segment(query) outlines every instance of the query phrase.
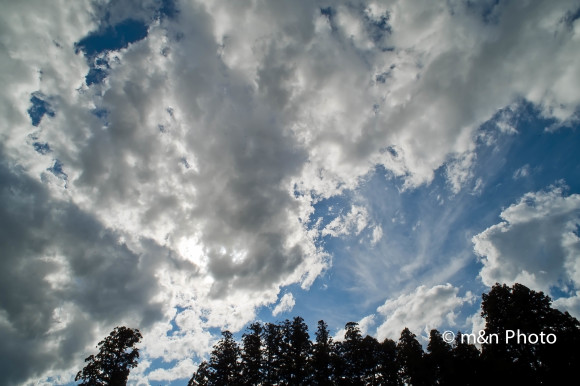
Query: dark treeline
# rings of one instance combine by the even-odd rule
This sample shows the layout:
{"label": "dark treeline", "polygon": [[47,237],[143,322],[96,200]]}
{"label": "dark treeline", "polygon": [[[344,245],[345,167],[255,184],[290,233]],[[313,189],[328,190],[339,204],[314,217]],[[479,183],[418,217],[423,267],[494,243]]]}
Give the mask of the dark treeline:
{"label": "dark treeline", "polygon": [[[223,331],[221,340],[215,345],[208,361],[203,361],[189,382],[189,386],[198,385],[472,385],[506,384],[545,385],[567,384],[576,377],[576,371],[580,366],[580,323],[570,315],[551,308],[551,300],[541,292],[532,291],[518,283],[512,287],[496,284],[489,293],[482,295],[482,316],[487,324],[482,335],[463,335],[458,331],[450,345],[438,330],[431,330],[428,344],[425,350],[411,331],[405,327],[397,341],[388,338],[381,342],[368,335],[363,337],[357,323],[346,323],[344,341],[333,341],[325,322],[320,320],[312,342],[306,322],[300,317],[278,323],[254,323],[249,326],[238,344],[229,331]],[[481,349],[473,345],[475,338]]]}

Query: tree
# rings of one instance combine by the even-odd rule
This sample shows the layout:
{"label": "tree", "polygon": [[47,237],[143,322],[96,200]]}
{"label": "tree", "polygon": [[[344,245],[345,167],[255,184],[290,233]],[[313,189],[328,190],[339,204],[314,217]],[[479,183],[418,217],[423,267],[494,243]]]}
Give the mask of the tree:
{"label": "tree", "polygon": [[207,361],[203,361],[199,366],[197,371],[194,374],[188,383],[188,386],[205,386],[209,385],[211,375],[211,371],[209,369],[209,365]]}
{"label": "tree", "polygon": [[327,385],[331,385],[331,365],[332,343],[332,339],[328,330],[328,325],[321,319],[318,323],[318,328],[315,334],[316,338],[313,348],[313,354],[311,360],[313,372],[313,384],[326,386]]}
{"label": "tree", "polygon": [[387,338],[380,345],[378,356],[379,375],[380,385],[387,385],[398,386],[402,383],[399,378],[399,368],[397,360],[397,345],[395,341]]}
{"label": "tree", "polygon": [[308,383],[307,379],[310,373],[308,367],[311,348],[311,343],[308,331],[308,327],[302,317],[295,317],[292,322],[286,321],[284,330],[285,332],[285,349],[284,362],[287,375],[286,384],[291,385],[300,385]]}
{"label": "tree", "polygon": [[357,385],[363,383],[364,369],[362,350],[362,345],[363,339],[357,322],[348,322],[345,326],[345,340],[337,345],[338,353],[342,360],[342,365],[338,374],[339,384],[348,385]]}
{"label": "tree", "polygon": [[[488,373],[488,382],[493,382],[500,378],[509,382],[532,385],[547,384],[563,384],[568,377],[573,376],[580,363],[580,355],[577,348],[580,343],[580,323],[570,315],[551,308],[551,299],[542,292],[536,292],[518,283],[510,287],[496,283],[488,294],[482,294],[482,317],[486,319],[485,335],[488,339],[482,345],[482,355],[485,367],[494,369],[494,373]],[[554,338],[552,343],[538,342],[541,336]],[[512,339],[508,339],[508,332],[514,335]],[[529,336],[532,340],[528,341]]]}
{"label": "tree", "polygon": [[264,351],[264,385],[273,385],[278,383],[280,377],[283,364],[282,361],[284,346],[282,330],[281,326],[271,323],[267,323],[264,327],[263,333]]}
{"label": "tree", "polygon": [[397,347],[397,360],[399,364],[401,381],[406,384],[415,385],[423,385],[427,384],[423,357],[423,352],[421,344],[417,341],[416,336],[406,327],[402,332]]}
{"label": "tree", "polygon": [[430,339],[427,347],[428,353],[425,358],[430,372],[430,383],[436,385],[448,385],[452,376],[452,359],[451,346],[443,340],[441,333],[435,329],[430,330]]}
{"label": "tree", "polygon": [[467,386],[471,386],[484,384],[481,378],[480,370],[481,366],[480,353],[474,344],[469,343],[467,339],[463,338],[463,334],[458,330],[452,350],[453,364],[453,376],[450,380],[449,384],[459,386],[463,385]]}
{"label": "tree", "polygon": [[367,335],[362,340],[360,346],[360,369],[359,380],[366,385],[376,385],[380,384],[380,374],[379,359],[381,351],[381,347],[378,341],[374,337]]}
{"label": "tree", "polygon": [[139,330],[125,327],[116,327],[108,336],[96,346],[100,350],[97,355],[91,355],[84,360],[89,363],[80,371],[76,374],[75,381],[82,381],[79,385],[96,386],[117,386],[126,385],[129,374],[131,369],[137,366],[137,362],[139,357],[139,350],[133,346],[141,341],[142,336]]}
{"label": "tree", "polygon": [[248,328],[248,332],[242,336],[243,349],[242,350],[242,383],[245,385],[258,385],[261,383],[262,371],[262,357],[261,342],[262,326],[258,323],[253,323]]}
{"label": "tree", "polygon": [[209,367],[211,370],[209,380],[209,385],[227,385],[234,384],[240,379],[240,361],[241,351],[231,332],[226,330],[227,331],[222,332],[222,339],[220,339],[211,354],[209,362]]}

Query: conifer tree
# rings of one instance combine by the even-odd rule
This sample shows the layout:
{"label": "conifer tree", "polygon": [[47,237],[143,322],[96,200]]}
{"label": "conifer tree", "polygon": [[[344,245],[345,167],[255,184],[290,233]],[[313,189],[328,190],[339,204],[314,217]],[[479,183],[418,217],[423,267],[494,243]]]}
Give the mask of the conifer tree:
{"label": "conifer tree", "polygon": [[262,326],[258,323],[252,323],[248,328],[248,332],[243,335],[242,339],[243,345],[241,357],[242,357],[242,367],[241,382],[245,385],[252,386],[261,384],[263,366],[262,365],[262,343],[261,345]]}
{"label": "conifer tree", "polygon": [[361,384],[364,372],[362,360],[363,360],[362,351],[362,336],[357,322],[348,322],[345,326],[345,340],[338,345],[339,351],[339,355],[341,356],[343,363],[341,378],[343,384]]}
{"label": "conifer tree", "polygon": [[469,343],[468,339],[464,339],[464,335],[459,331],[456,335],[454,345],[452,349],[452,357],[453,375],[449,381],[450,385],[458,386],[462,385],[469,386],[484,384],[480,372],[481,363],[480,352],[473,343]]}
{"label": "conifer tree", "polygon": [[137,366],[139,355],[139,350],[134,346],[142,340],[142,335],[138,329],[133,329],[125,327],[115,327],[108,337],[98,343],[99,353],[96,355],[91,355],[84,360],[89,363],[80,371],[76,374],[75,381],[82,381],[79,385],[101,386],[99,385],[116,386],[125,386],[131,369]]}
{"label": "conifer tree", "polygon": [[381,348],[379,343],[374,337],[367,335],[362,339],[360,347],[360,374],[358,379],[366,385],[379,385],[380,375],[379,359]]}
{"label": "conifer tree", "polygon": [[227,331],[222,332],[222,339],[217,344],[212,352],[209,362],[209,367],[211,371],[209,379],[209,385],[229,385],[239,383],[240,375],[240,349],[231,332],[226,330]]}
{"label": "conifer tree", "polygon": [[332,338],[328,330],[328,325],[321,319],[318,323],[318,327],[315,335],[316,339],[313,348],[313,353],[311,361],[312,363],[313,377],[312,381],[314,385],[319,385],[324,386],[331,385],[331,364],[332,344],[333,346]]}
{"label": "conifer tree", "polygon": [[264,378],[263,380],[265,385],[272,385],[277,384],[279,379],[280,379],[282,367],[282,361],[284,346],[282,330],[281,326],[271,323],[267,323],[264,327],[263,331],[264,353]]}
{"label": "conifer tree", "polygon": [[419,386],[427,384],[423,358],[423,352],[421,344],[417,341],[416,336],[408,328],[404,328],[401,334],[397,347],[397,360],[399,364],[400,372],[399,371],[400,377],[403,383]]}
{"label": "conifer tree", "polygon": [[[482,294],[482,317],[486,319],[485,337],[496,336],[498,341],[487,341],[482,344],[482,356],[485,366],[494,369],[494,373],[486,372],[488,382],[493,382],[501,378],[512,382],[525,383],[531,385],[551,383],[565,383],[580,365],[580,355],[577,348],[580,343],[580,323],[567,313],[563,313],[551,307],[551,299],[541,292],[536,292],[516,282],[511,288],[506,285],[495,284],[488,294]],[[552,344],[539,342],[541,335],[546,339],[550,333],[555,340]],[[530,336],[539,341],[531,344],[528,340]],[[513,338],[509,341],[506,332],[513,333]]]}
{"label": "conifer tree", "polygon": [[210,384],[211,372],[209,368],[209,365],[207,361],[203,361],[199,366],[197,370],[192,377],[188,383],[188,386],[207,386]]}
{"label": "conifer tree", "polygon": [[430,330],[430,338],[427,347],[428,353],[425,357],[429,378],[429,383],[437,385],[447,385],[452,377],[452,369],[453,359],[451,351],[451,346],[443,340],[441,333],[435,329]]}
{"label": "conifer tree", "polygon": [[380,345],[377,362],[379,367],[379,379],[381,385],[398,386],[402,384],[399,378],[399,367],[397,359],[397,345],[394,340],[386,338]]}
{"label": "conifer tree", "polygon": [[302,317],[295,317],[289,325],[288,332],[289,333],[288,340],[286,361],[289,365],[289,378],[286,384],[295,385],[309,384],[309,377],[310,373],[309,368],[309,359],[311,351],[311,343],[308,331],[308,327]]}

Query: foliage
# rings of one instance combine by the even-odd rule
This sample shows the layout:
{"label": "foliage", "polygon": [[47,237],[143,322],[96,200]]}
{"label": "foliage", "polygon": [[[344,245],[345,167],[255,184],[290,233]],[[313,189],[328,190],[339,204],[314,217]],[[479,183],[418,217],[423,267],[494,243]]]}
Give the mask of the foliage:
{"label": "foliage", "polygon": [[316,338],[312,351],[311,362],[313,373],[312,383],[315,385],[330,385],[331,373],[331,355],[333,347],[332,339],[328,330],[328,326],[322,319],[318,323],[318,328],[315,334]]}
{"label": "foliage", "polygon": [[[488,293],[482,295],[482,315],[486,320],[485,335],[496,334],[502,338],[497,342],[482,343],[480,351],[465,335],[458,331],[453,344],[449,344],[438,330],[431,330],[426,352],[413,333],[406,327],[397,342],[387,338],[380,344],[372,335],[363,337],[357,323],[346,323],[344,340],[334,343],[325,321],[319,320],[314,342],[310,341],[307,327],[303,319],[299,317],[276,324],[251,324],[242,338],[243,349],[238,349],[229,332],[224,333],[224,337],[215,347],[209,362],[202,362],[188,385],[439,385],[525,384],[529,385],[568,384],[566,380],[573,379],[580,364],[580,323],[570,315],[551,308],[551,299],[540,292],[535,292],[518,283],[512,287],[496,284]],[[534,344],[505,340],[505,330],[519,330],[526,334],[554,334],[558,338],[554,344]]]}
{"label": "foliage", "polygon": [[125,327],[116,327],[104,340],[98,343],[97,348],[100,348],[98,355],[91,355],[84,360],[89,363],[80,371],[76,374],[75,381],[82,381],[79,385],[98,386],[104,385],[117,386],[126,385],[129,374],[131,369],[137,366],[137,362],[139,357],[139,350],[133,346],[142,340],[142,335],[138,329],[133,329]]}
{"label": "foliage", "polygon": [[[490,382],[500,378],[510,381],[531,385],[550,384],[565,384],[567,374],[571,374],[580,363],[578,348],[580,341],[580,323],[570,315],[551,308],[551,299],[542,292],[535,292],[520,284],[514,284],[511,288],[505,285],[496,284],[489,293],[482,295],[482,317],[486,319],[485,335],[498,334],[498,343],[487,342],[482,345],[482,359],[484,367],[494,368],[494,374],[486,373],[487,377]],[[523,338],[533,334],[537,336],[554,334],[557,339],[554,344],[533,344]],[[513,338],[508,341],[506,333],[509,330],[522,334],[520,338]]]}
{"label": "foliage", "polygon": [[261,384],[263,363],[262,358],[262,349],[261,336],[263,329],[259,323],[253,323],[248,328],[248,332],[242,336],[243,345],[241,357],[242,357],[242,367],[241,380],[246,385],[252,385],[252,386]]}

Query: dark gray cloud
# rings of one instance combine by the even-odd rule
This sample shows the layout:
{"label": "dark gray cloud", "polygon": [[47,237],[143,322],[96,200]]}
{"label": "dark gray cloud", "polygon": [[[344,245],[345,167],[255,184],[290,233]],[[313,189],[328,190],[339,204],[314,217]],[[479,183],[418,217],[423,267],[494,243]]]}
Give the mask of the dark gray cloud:
{"label": "dark gray cloud", "polygon": [[105,227],[92,216],[74,205],[52,198],[45,185],[28,177],[20,167],[6,161],[5,151],[0,151],[0,199],[2,203],[0,210],[0,248],[2,255],[0,262],[0,327],[2,334],[0,370],[4,384],[18,384],[51,368],[66,368],[79,363],[78,354],[100,337],[95,334],[124,320],[146,329],[163,316],[164,305],[153,297],[161,291],[154,272],[171,252],[151,242],[143,241],[142,250],[135,252],[120,241],[120,235]]}

